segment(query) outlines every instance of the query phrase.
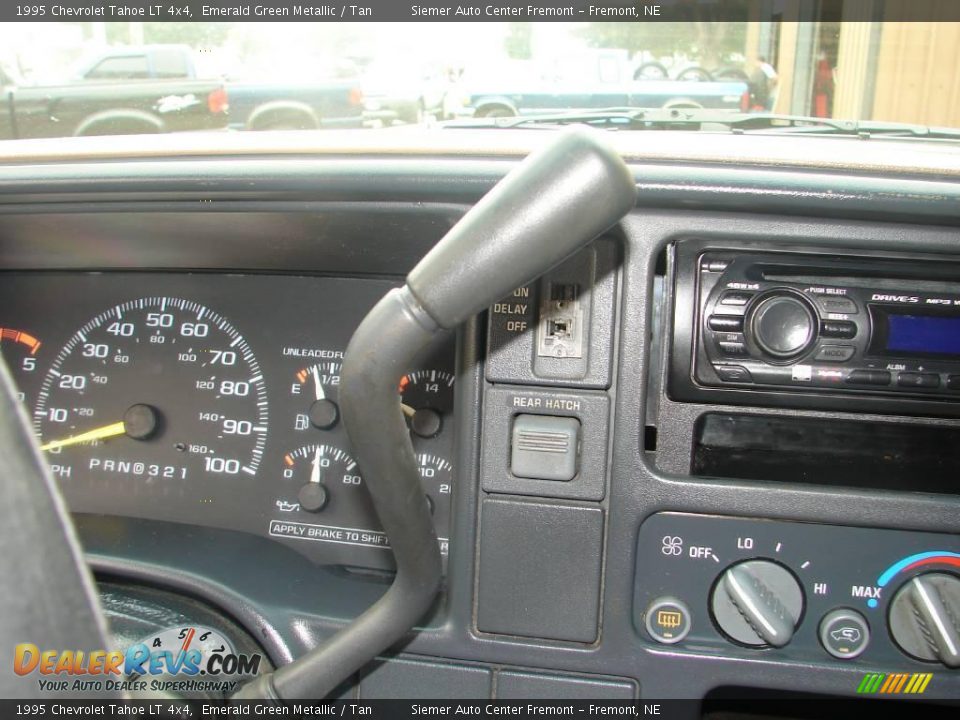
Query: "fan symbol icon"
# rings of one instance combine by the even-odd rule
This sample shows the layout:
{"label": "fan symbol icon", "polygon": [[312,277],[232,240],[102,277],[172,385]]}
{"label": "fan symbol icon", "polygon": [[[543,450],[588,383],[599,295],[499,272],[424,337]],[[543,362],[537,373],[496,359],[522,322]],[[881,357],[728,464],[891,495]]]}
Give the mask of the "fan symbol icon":
{"label": "fan symbol icon", "polygon": [[671,556],[678,556],[682,554],[683,550],[683,541],[681,537],[677,536],[664,536],[662,540],[662,546],[661,550],[664,555]]}

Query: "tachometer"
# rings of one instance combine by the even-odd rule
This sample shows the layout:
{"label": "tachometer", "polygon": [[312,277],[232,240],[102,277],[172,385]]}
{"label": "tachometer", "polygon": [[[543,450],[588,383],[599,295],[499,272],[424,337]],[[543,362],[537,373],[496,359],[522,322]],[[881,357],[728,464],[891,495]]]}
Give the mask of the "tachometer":
{"label": "tachometer", "polygon": [[98,477],[143,479],[147,482],[190,479],[206,475],[254,475],[260,463],[268,428],[267,394],[258,362],[243,337],[221,316],[196,302],[175,298],[153,297],[126,302],[102,313],[80,328],[61,349],[42,383],[34,413],[34,425],[42,447],[50,456],[55,475],[61,478]]}
{"label": "tachometer", "polygon": [[[0,354],[6,362],[15,382],[23,380],[37,369],[37,353],[43,343],[33,335],[25,331],[17,329],[0,327]],[[18,396],[21,401],[25,401],[25,392],[21,386],[18,390]]]}

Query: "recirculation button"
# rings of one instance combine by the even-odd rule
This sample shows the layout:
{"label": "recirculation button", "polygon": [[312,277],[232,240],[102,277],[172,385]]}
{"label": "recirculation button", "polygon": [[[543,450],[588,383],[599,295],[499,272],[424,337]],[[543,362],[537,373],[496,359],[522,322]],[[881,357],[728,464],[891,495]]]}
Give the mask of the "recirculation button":
{"label": "recirculation button", "polygon": [[822,646],[832,656],[841,659],[853,659],[862,654],[869,644],[870,636],[869,627],[865,618],[859,613],[851,609],[841,608],[827,613],[821,621],[819,628],[819,635]]}

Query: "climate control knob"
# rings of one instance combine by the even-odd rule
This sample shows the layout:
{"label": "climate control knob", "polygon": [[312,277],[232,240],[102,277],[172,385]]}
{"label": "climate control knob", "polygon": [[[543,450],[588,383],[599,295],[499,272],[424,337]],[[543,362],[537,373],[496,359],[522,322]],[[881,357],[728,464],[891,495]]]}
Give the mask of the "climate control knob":
{"label": "climate control knob", "polygon": [[752,647],[782,647],[790,642],[803,613],[804,599],[802,588],[791,572],[775,562],[756,559],[732,565],[720,576],[713,589],[711,604],[713,616],[721,631],[735,642]]}
{"label": "climate control knob", "polygon": [[889,615],[890,632],[896,643],[907,654],[920,660],[938,661],[950,668],[960,668],[960,578],[947,573],[934,572],[920,575],[907,582],[892,599]]}
{"label": "climate control knob", "polygon": [[768,295],[762,296],[750,310],[746,325],[748,337],[764,355],[777,360],[787,360],[798,356],[810,348],[815,340],[818,327],[818,316],[810,304],[799,295],[790,291],[776,291]]}

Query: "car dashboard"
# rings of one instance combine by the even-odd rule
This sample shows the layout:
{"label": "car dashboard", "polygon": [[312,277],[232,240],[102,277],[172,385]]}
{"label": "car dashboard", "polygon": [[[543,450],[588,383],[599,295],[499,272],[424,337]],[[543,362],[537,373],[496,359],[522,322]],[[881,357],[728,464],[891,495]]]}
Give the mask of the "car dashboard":
{"label": "car dashboard", "polygon": [[[682,133],[610,133],[637,181],[637,206],[580,252],[433,343],[409,369],[397,388],[443,560],[443,584],[434,606],[402,643],[341,685],[336,698],[693,699],[699,716],[731,698],[797,692],[838,697],[862,696],[869,675],[903,674],[917,698],[960,699],[960,652],[950,647],[960,631],[960,455],[960,272],[957,151],[944,145],[821,138],[696,137]],[[72,156],[53,156],[42,143],[19,145],[0,166],[0,349],[20,392],[23,409],[73,517],[115,635],[132,634],[152,604],[177,611],[263,651],[275,667],[303,655],[384,595],[395,568],[389,542],[373,510],[339,414],[340,369],[349,338],[365,315],[468,210],[551,131],[463,131],[433,133],[297,134],[198,142],[195,138],[76,140]]]}

